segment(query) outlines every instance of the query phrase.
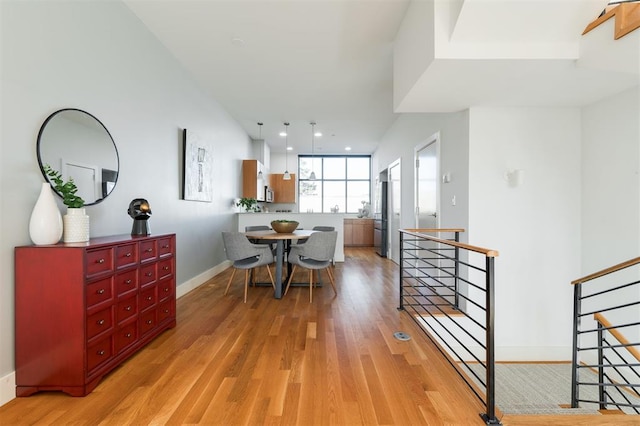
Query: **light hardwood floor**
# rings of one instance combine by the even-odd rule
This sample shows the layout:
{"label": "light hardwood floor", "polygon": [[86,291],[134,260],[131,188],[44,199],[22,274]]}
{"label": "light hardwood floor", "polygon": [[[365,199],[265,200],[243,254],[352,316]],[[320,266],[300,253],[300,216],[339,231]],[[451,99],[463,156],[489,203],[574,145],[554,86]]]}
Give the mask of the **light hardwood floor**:
{"label": "light hardwood floor", "polygon": [[[222,296],[230,269],[178,300],[178,325],[155,340],[105,378],[91,394],[83,398],[73,398],[57,392],[42,393],[14,400],[0,408],[0,424],[75,425],[223,424],[320,425],[483,425],[479,415],[483,408],[408,316],[396,309],[398,268],[392,261],[380,258],[369,248],[346,249],[346,262],[337,264],[335,271],[338,296],[328,286],[315,290],[313,304],[308,303],[308,288],[292,288],[284,299],[275,301],[271,287],[249,288],[248,303],[243,303],[242,274],[238,274],[228,296]],[[539,416],[521,416],[503,424],[574,424],[547,422]],[[394,339],[392,333],[400,330],[412,335],[412,341],[401,342]],[[295,277],[301,281],[307,278],[305,270]]]}

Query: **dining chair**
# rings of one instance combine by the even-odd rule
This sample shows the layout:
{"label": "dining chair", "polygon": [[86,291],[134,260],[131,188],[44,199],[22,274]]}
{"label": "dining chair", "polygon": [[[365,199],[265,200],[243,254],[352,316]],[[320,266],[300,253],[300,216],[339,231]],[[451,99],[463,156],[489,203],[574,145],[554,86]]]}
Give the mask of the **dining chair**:
{"label": "dining chair", "polygon": [[[267,231],[272,229],[269,226],[265,225],[255,225],[251,226],[245,226],[245,232],[260,231]],[[275,248],[275,243],[271,243],[263,241],[257,239],[253,239],[249,238],[249,241],[255,244],[266,244],[270,246],[272,250]]]}
{"label": "dining chair", "polygon": [[[328,232],[335,231],[335,227],[331,226],[314,226],[311,230],[323,232]],[[298,244],[305,244],[307,240],[302,240],[297,243]],[[335,262],[333,258],[333,256],[331,260],[331,264],[335,266]]]}
{"label": "dining chair", "polygon": [[309,269],[309,301],[312,302],[313,292],[313,280],[314,270],[326,270],[332,287],[335,294],[337,294],[334,277],[331,268],[331,261],[334,255],[337,238],[337,231],[329,231],[327,232],[317,232],[310,235],[305,244],[292,246],[289,255],[288,260],[293,266],[285,291],[285,296],[288,291],[293,277],[298,266]]}
{"label": "dining chair", "polygon": [[236,271],[239,269],[245,270],[244,296],[244,302],[246,304],[249,278],[249,271],[259,266],[266,266],[272,286],[275,290],[274,280],[268,264],[274,263],[274,259],[272,251],[268,245],[252,244],[244,234],[237,232],[222,232],[223,241],[226,253],[228,259],[233,262],[233,270],[223,295],[227,295]]}

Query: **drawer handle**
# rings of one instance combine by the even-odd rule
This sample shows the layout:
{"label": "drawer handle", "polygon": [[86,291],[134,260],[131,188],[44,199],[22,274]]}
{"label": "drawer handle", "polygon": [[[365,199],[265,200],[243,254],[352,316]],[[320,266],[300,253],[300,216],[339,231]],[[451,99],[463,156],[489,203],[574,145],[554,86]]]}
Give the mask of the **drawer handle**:
{"label": "drawer handle", "polygon": [[104,356],[106,352],[104,351],[106,350],[100,350],[96,353],[100,356]]}
{"label": "drawer handle", "polygon": [[128,333],[124,336],[127,338],[131,338],[132,336],[132,334],[130,333]]}
{"label": "drawer handle", "polygon": [[153,273],[151,272],[147,272],[145,275],[145,276],[150,277],[154,276],[153,275]]}
{"label": "drawer handle", "polygon": [[170,290],[170,288],[164,288],[165,293],[166,292],[169,292]]}
{"label": "drawer handle", "polygon": [[154,322],[152,320],[148,320],[147,319],[146,324],[150,325]]}
{"label": "drawer handle", "polygon": [[167,249],[170,247],[168,244],[167,245],[163,245],[162,248]]}
{"label": "drawer handle", "polygon": [[131,257],[132,255],[132,253],[128,252],[130,253],[126,253],[125,256],[126,257]]}
{"label": "drawer handle", "polygon": [[103,325],[105,324],[105,320],[103,319],[101,319],[96,322],[99,325]]}
{"label": "drawer handle", "polygon": [[152,299],[152,296],[148,296],[146,299],[149,301],[153,300]]}
{"label": "drawer handle", "polygon": [[150,253],[154,251],[153,250],[152,248],[148,248],[147,250],[146,248],[146,252]]}
{"label": "drawer handle", "polygon": [[105,263],[105,260],[106,259],[102,258],[97,260],[96,261],[97,264],[101,264]]}
{"label": "drawer handle", "polygon": [[125,284],[130,284],[133,282],[131,281],[133,280],[129,279],[125,281]]}
{"label": "drawer handle", "polygon": [[130,306],[125,307],[125,311],[130,311],[132,310],[132,306],[128,305]]}
{"label": "drawer handle", "polygon": [[166,309],[165,308],[164,313],[168,314],[170,312],[168,311],[170,310]]}
{"label": "drawer handle", "polygon": [[105,289],[98,289],[96,293],[100,295],[104,294],[105,293]]}
{"label": "drawer handle", "polygon": [[164,266],[163,269],[164,270],[166,271],[170,269],[169,266]]}

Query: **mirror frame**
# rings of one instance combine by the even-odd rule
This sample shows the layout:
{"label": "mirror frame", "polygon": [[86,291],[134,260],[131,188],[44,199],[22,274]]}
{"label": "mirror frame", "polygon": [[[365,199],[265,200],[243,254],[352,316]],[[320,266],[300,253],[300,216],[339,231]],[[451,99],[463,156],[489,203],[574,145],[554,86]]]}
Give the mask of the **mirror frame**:
{"label": "mirror frame", "polygon": [[[37,139],[36,150],[38,162],[41,172],[47,182],[52,183],[50,177],[45,172],[41,153],[42,137],[49,122],[59,114],[64,112],[73,111],[84,114],[96,121],[104,131],[110,140],[114,150],[117,169],[113,188],[104,196],[92,202],[85,202],[84,207],[98,204],[107,198],[114,190],[118,180],[120,171],[119,153],[113,137],[104,124],[97,118],[89,112],[75,108],[64,108],[54,112],[47,117],[40,128]],[[62,196],[52,185],[52,189],[58,196],[62,197]]]}

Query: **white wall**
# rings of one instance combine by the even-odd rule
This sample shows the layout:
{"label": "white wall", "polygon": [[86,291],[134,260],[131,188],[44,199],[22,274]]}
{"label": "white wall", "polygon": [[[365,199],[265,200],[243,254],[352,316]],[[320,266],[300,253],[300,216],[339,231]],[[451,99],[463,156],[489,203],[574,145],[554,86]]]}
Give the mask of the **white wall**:
{"label": "white wall", "polygon": [[[469,137],[469,240],[472,244],[498,250],[501,254],[496,260],[496,347],[498,359],[519,360],[570,360],[572,312],[572,280],[580,276],[581,170],[581,137],[580,110],[576,108],[472,108],[470,112]],[[518,187],[510,187],[502,175],[508,169],[524,169],[524,182]]]}
{"label": "white wall", "polygon": [[[401,178],[401,211],[400,228],[415,228],[415,184],[414,149],[437,132],[440,132],[440,162],[442,171],[450,173],[451,183],[441,185],[440,203],[440,227],[468,228],[468,180],[468,111],[458,113],[444,114],[402,114],[386,132],[374,157],[374,170],[385,170],[391,162],[400,158],[402,163]],[[451,198],[456,195],[456,206],[451,206]],[[468,241],[464,232],[461,236],[461,241]]]}
{"label": "white wall", "polygon": [[599,101],[583,109],[582,114],[583,153],[582,160],[582,240],[582,267],[581,275],[586,275],[638,256],[640,252],[640,179],[639,175],[640,161],[640,92],[638,87]]}
{"label": "white wall", "polygon": [[[120,155],[120,176],[114,191],[103,203],[86,208],[91,220],[91,236],[131,233],[132,221],[125,211],[133,198],[143,197],[149,200],[153,213],[149,223],[152,233],[177,233],[177,283],[191,285],[226,259],[219,239],[220,231],[234,228],[232,201],[241,191],[241,159],[251,156],[250,138],[219,104],[207,97],[175,60],[121,2],[80,2],[76,1],[30,2],[1,1],[0,6],[2,70],[1,83],[2,121],[0,169],[0,386],[0,405],[11,397],[11,378],[14,368],[14,297],[13,250],[15,246],[31,244],[28,233],[29,216],[37,198],[43,178],[38,167],[35,149],[38,130],[48,115],[61,108],[72,107],[88,111],[101,120],[112,134]],[[213,203],[180,201],[180,169],[181,131],[184,127],[213,142],[215,191]]]}

